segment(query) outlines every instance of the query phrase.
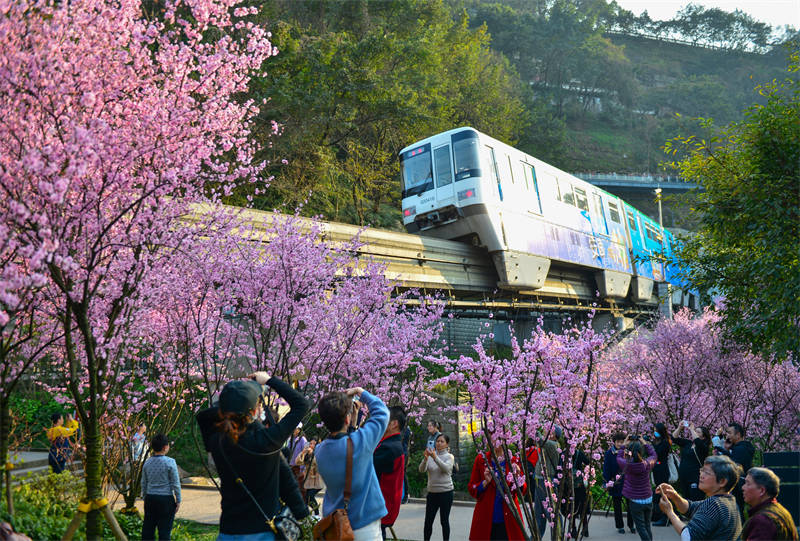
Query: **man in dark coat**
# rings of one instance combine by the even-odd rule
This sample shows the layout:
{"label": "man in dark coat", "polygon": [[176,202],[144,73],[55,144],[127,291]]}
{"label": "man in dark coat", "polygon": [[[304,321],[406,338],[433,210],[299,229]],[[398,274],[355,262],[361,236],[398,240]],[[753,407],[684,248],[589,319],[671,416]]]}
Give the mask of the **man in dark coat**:
{"label": "man in dark coat", "polygon": [[780,488],[780,481],[776,474],[767,468],[756,467],[749,470],[743,488],[743,499],[749,506],[749,519],[744,525],[742,537],[743,541],[789,540],[798,541],[798,533],[790,513],[777,500]]}
{"label": "man in dark coat", "polygon": [[751,442],[745,439],[745,428],[740,424],[736,422],[730,422],[727,428],[727,440],[731,442],[731,448],[723,452],[743,468],[743,474],[738,483],[734,488],[732,493],[736,499],[742,521],[744,521],[744,501],[742,491],[745,477],[752,465],[755,449]]}

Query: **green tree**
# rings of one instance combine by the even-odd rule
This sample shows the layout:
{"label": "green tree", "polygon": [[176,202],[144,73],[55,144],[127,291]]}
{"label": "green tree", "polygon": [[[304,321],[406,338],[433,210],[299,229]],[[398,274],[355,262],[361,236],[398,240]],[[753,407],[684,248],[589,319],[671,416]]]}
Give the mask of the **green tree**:
{"label": "green tree", "polygon": [[790,55],[789,75],[785,79],[756,88],[766,101],[747,110],[743,121],[715,131],[710,121],[703,121],[703,126],[716,132],[708,141],[688,138],[666,146],[673,154],[684,148],[689,154],[674,164],[686,180],[699,183],[703,189],[697,196],[695,211],[701,225],[697,235],[686,239],[679,256],[689,282],[703,293],[715,293],[725,297],[721,321],[731,337],[760,351],[781,356],[789,354],[800,360],[800,144],[800,54],[796,43]]}
{"label": "green tree", "polygon": [[425,0],[322,2],[272,2],[263,10],[274,31],[273,41],[281,52],[252,87],[251,97],[268,99],[262,110],[261,131],[255,135],[265,141],[271,140],[272,120],[280,119],[283,133],[263,152],[274,178],[269,192],[255,195],[256,207],[305,204],[305,212],[356,223],[395,227],[399,222],[400,181],[397,151],[416,140],[461,125],[469,125],[514,144],[528,119],[523,102],[524,90],[517,74],[505,58],[490,49],[490,39],[485,27],[470,29],[464,12],[454,15],[441,0]]}
{"label": "green tree", "polygon": [[485,24],[492,36],[493,47],[512,60],[522,79],[531,85],[538,99],[555,103],[554,114],[564,118],[566,104],[571,101],[580,101],[585,112],[594,98],[602,96],[606,101],[616,101],[627,106],[631,105],[635,88],[629,60],[625,56],[623,47],[615,45],[602,35],[616,17],[615,8],[604,0],[553,0],[514,8],[504,4],[478,4],[472,24]]}

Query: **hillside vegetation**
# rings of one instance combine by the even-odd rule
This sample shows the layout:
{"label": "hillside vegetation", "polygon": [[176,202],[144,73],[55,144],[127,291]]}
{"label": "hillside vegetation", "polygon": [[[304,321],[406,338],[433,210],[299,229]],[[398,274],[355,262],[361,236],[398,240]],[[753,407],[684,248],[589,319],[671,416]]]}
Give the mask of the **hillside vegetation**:
{"label": "hillside vegetation", "polygon": [[568,171],[658,173],[665,158],[662,148],[667,139],[699,133],[694,117],[714,118],[718,124],[737,120],[754,99],[753,87],[785,74],[787,52],[796,32],[784,27],[781,34],[739,12],[732,14],[690,6],[671,21],[651,21],[646,13],[639,18],[604,0],[509,0],[500,4],[483,0],[305,0],[266,0],[258,17],[273,33],[273,42],[280,52],[251,87],[250,97],[264,103],[255,136],[261,140],[273,186],[265,193],[236,192],[230,202],[252,200],[259,209],[303,207],[303,214],[322,214],[332,220],[399,228],[400,184],[397,151],[414,141],[453,127],[471,125]]}

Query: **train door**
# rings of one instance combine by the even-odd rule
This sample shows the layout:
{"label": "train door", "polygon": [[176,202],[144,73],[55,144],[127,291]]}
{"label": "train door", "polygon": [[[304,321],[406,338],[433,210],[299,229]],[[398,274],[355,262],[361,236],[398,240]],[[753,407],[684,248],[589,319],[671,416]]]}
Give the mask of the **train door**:
{"label": "train door", "polygon": [[440,207],[453,204],[455,199],[454,195],[453,169],[452,165],[451,148],[449,143],[441,146],[434,148],[433,152],[436,195],[436,199]]}
{"label": "train door", "polygon": [[532,202],[529,206],[529,212],[534,212],[538,214],[542,214],[542,207],[535,167],[525,162],[520,162],[523,170],[525,184],[525,188],[530,194],[528,199]]}
{"label": "train door", "polygon": [[625,211],[625,217],[629,234],[632,259],[637,270],[637,275],[652,279],[652,267],[650,263],[649,251],[646,249],[643,238],[641,224],[639,220],[638,211],[626,203],[623,203]]}
{"label": "train door", "polygon": [[664,277],[662,261],[664,256],[663,249],[663,236],[660,231],[660,226],[640,216],[640,222],[643,228],[645,247],[650,259],[653,272],[653,278],[658,281],[664,281]]}
{"label": "train door", "polygon": [[603,201],[601,195],[597,193],[592,193],[594,214],[596,218],[594,232],[600,234],[607,236],[609,235],[608,223],[605,215]]}
{"label": "train door", "polygon": [[500,173],[497,165],[497,161],[495,151],[491,146],[485,145],[484,148],[484,159],[490,173],[489,178],[489,182],[495,182],[497,187],[497,193],[500,201],[503,202],[503,189],[501,184]]}
{"label": "train door", "polygon": [[626,210],[626,216],[631,242],[631,246],[634,254],[641,255],[645,253],[645,248],[641,233],[641,228],[638,223],[638,217],[634,209],[625,204]]}

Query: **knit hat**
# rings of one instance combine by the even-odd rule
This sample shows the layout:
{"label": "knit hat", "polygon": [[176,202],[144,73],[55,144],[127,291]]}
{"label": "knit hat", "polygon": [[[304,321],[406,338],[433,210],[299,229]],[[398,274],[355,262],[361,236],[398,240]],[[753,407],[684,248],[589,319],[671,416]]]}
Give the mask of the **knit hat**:
{"label": "knit hat", "polygon": [[219,402],[219,408],[221,413],[228,413],[247,414],[257,406],[259,397],[262,393],[262,386],[252,380],[235,380],[226,384],[220,393]]}

